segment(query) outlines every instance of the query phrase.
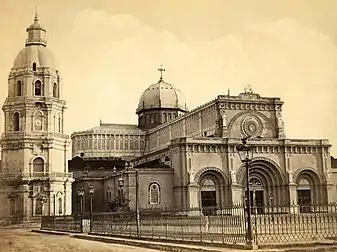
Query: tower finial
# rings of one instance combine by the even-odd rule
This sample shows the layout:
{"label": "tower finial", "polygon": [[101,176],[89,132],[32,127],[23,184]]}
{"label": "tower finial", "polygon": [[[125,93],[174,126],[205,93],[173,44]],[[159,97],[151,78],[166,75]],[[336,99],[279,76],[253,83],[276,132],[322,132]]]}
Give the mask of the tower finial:
{"label": "tower finial", "polygon": [[35,15],[34,22],[38,22],[38,8],[36,4]]}
{"label": "tower finial", "polygon": [[163,67],[163,65],[160,65],[160,68],[158,68],[158,72],[159,70],[161,75],[160,80],[163,80],[162,74],[164,70],[165,71],[165,69]]}
{"label": "tower finial", "polygon": [[253,90],[251,84],[249,84],[244,88],[244,92],[247,93],[253,93]]}

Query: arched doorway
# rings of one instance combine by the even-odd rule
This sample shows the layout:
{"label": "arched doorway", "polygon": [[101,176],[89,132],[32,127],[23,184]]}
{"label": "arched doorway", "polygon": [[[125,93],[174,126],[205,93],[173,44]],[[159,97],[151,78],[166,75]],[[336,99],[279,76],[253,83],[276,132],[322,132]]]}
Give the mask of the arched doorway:
{"label": "arched doorway", "polygon": [[[256,208],[259,213],[263,213],[265,208],[272,205],[284,205],[289,203],[289,192],[285,177],[279,169],[272,163],[265,160],[261,160],[257,159],[252,161],[249,166],[249,176],[251,207],[255,203]],[[242,185],[243,189],[242,193],[244,204],[247,197],[246,169],[243,164],[238,170],[237,179],[238,183]]]}
{"label": "arched doorway", "polygon": [[[260,214],[264,213],[264,206],[268,204],[265,203],[265,192],[264,190],[262,181],[257,177],[250,177],[249,181],[250,189],[250,200],[251,198],[250,206],[254,209],[253,213]],[[247,190],[245,190],[245,198],[247,198]]]}
{"label": "arched doorway", "polygon": [[225,204],[225,195],[228,195],[226,188],[228,189],[226,181],[224,175],[220,172],[214,169],[208,169],[200,173],[201,173],[199,178],[199,174],[196,177],[200,188],[199,195],[199,204],[202,209],[204,214],[207,215],[216,214],[217,210],[222,208]]}
{"label": "arched doorway", "polygon": [[311,212],[312,194],[309,181],[307,179],[303,178],[301,179],[300,179],[297,185],[297,200],[298,204],[300,207],[300,212],[302,213],[306,213]]}
{"label": "arched doorway", "polygon": [[296,178],[297,192],[297,203],[299,207],[300,212],[305,213],[311,212],[314,205],[320,203],[324,203],[326,199],[326,195],[324,193],[326,187],[320,183],[320,179],[317,173],[309,169],[305,169],[298,174]]}
{"label": "arched doorway", "polygon": [[203,208],[216,208],[217,204],[216,203],[216,196],[217,196],[215,184],[213,180],[209,178],[207,178],[202,182],[201,189],[201,203]]}

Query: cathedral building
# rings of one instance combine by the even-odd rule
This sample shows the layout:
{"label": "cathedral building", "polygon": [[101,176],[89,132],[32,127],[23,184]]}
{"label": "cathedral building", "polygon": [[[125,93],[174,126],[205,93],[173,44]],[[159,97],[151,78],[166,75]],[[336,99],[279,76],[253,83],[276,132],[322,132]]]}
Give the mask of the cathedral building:
{"label": "cathedral building", "polygon": [[182,92],[171,84],[167,83],[161,74],[159,81],[146,88],[140,98],[136,112],[138,116],[138,125],[126,125],[102,123],[91,129],[71,134],[73,159],[69,164],[69,169],[74,172],[73,197],[76,197],[76,192],[80,187],[87,191],[90,184],[95,186],[94,211],[106,211],[108,204],[118,195],[121,178],[124,192],[130,203],[130,208],[136,208],[136,181],[139,181],[139,205],[141,209],[156,208],[182,209],[198,207],[211,207],[222,208],[243,202],[246,194],[245,169],[235,148],[241,144],[241,139],[249,136],[248,143],[254,146],[254,154],[250,169],[250,177],[251,193],[256,205],[327,204],[336,200],[336,189],[331,181],[331,162],[329,141],[322,139],[287,139],[282,116],[283,101],[279,98],[262,97],[249,88],[237,95],[219,95],[215,99],[192,110],[188,110]]}
{"label": "cathedral building", "polygon": [[70,143],[69,136],[64,133],[64,115],[66,108],[66,103],[63,99],[61,74],[55,64],[53,55],[47,47],[46,30],[40,25],[37,12],[33,24],[26,29],[28,36],[25,42],[25,47],[17,54],[8,78],[8,94],[2,108],[4,115],[4,131],[1,137],[0,194],[0,218],[16,218],[22,220],[40,219],[41,215],[71,214],[71,185],[73,181],[72,174],[68,173],[67,158],[67,150]]}
{"label": "cathedral building", "polygon": [[78,210],[77,191],[84,189],[85,212],[89,210],[88,189],[94,185],[93,212],[106,211],[110,202],[122,191],[130,202],[130,208],[136,208],[136,198],[141,209],[182,209],[200,207],[227,207],[243,202],[246,194],[245,171],[236,149],[241,143],[241,139],[249,137],[248,142],[254,149],[254,156],[250,166],[249,182],[251,186],[254,200],[258,205],[271,204],[325,204],[336,201],[336,189],[332,182],[334,178],[331,168],[330,145],[327,139],[286,139],[282,113],[283,103],[280,98],[263,97],[249,89],[237,95],[222,95],[194,109],[189,110],[183,95],[178,88],[164,80],[161,67],[159,81],[147,87],[141,95],[136,112],[138,116],[138,125],[101,123],[95,128],[72,133],[72,159],[67,161],[67,152],[70,139],[64,132],[64,115],[67,103],[63,99],[61,74],[55,64],[52,53],[47,49],[46,31],[41,25],[36,14],[33,24],[27,28],[28,37],[24,47],[16,57],[8,79],[8,94],[2,108],[4,113],[4,131],[1,137],[0,186],[0,218],[16,218],[24,220],[38,219],[43,215],[68,215]]}

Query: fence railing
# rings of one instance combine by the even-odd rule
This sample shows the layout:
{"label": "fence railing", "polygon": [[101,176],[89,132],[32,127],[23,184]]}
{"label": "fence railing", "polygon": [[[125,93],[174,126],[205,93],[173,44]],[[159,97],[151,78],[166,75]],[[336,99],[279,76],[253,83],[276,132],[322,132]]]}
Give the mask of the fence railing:
{"label": "fence railing", "polygon": [[42,216],[41,225],[41,229],[59,231],[73,232],[77,232],[79,233],[83,232],[82,218],[75,216]]}
{"label": "fence railing", "polygon": [[[162,240],[167,241],[179,241],[199,243],[226,244],[224,243],[239,244],[245,244],[247,241],[247,210],[242,204],[220,209],[211,208],[175,210],[141,210],[138,221],[136,212],[104,213],[93,213],[91,217],[90,229],[90,233],[94,234],[118,236],[133,237]],[[251,207],[251,217],[253,240],[256,244],[270,244],[290,242],[291,243],[301,243],[325,240],[337,240],[337,204],[331,204],[329,205],[303,205],[269,206],[267,205]],[[53,217],[45,216],[42,220],[42,229],[48,229],[77,232],[83,232],[83,228],[81,218],[65,216],[55,218],[55,223]]]}

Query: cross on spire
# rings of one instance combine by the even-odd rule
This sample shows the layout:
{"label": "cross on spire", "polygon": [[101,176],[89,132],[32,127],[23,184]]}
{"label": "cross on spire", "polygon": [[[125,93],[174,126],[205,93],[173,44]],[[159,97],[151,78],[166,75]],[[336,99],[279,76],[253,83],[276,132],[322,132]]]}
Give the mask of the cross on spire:
{"label": "cross on spire", "polygon": [[160,65],[160,68],[158,68],[158,72],[159,70],[161,75],[160,80],[163,80],[162,74],[165,70],[163,67],[163,65]]}
{"label": "cross on spire", "polygon": [[36,4],[35,15],[34,21],[37,22],[38,20],[38,8]]}

